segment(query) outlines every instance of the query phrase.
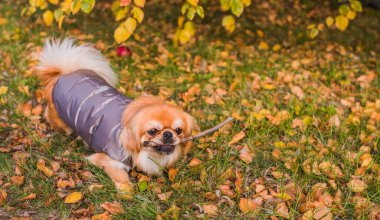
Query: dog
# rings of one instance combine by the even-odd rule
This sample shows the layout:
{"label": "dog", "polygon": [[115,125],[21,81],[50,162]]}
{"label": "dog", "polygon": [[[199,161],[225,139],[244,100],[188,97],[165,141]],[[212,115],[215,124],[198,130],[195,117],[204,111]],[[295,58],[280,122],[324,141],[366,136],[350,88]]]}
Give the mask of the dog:
{"label": "dog", "polygon": [[133,186],[129,180],[128,171],[133,168],[151,175],[160,175],[163,168],[172,167],[182,154],[186,154],[192,146],[192,142],[181,143],[182,139],[191,135],[194,130],[200,130],[194,118],[180,108],[166,103],[160,98],[152,96],[142,96],[133,100],[119,93],[115,88],[117,77],[110,65],[98,50],[89,45],[76,45],[74,40],[67,38],[61,41],[57,40],[47,40],[41,52],[37,58],[38,63],[34,70],[35,75],[39,78],[43,87],[43,96],[47,103],[44,116],[53,129],[68,134],[74,132],[80,136],[89,147],[93,149],[95,153],[86,157],[90,163],[102,169],[111,179],[118,190],[128,194],[133,193]]}

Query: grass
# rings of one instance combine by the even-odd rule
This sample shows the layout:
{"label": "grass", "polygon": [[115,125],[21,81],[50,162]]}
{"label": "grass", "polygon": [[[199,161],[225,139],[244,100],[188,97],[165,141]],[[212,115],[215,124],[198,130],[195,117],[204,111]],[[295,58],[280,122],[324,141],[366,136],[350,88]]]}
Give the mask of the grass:
{"label": "grass", "polygon": [[[314,41],[307,40],[300,25],[270,26],[264,18],[253,15],[246,15],[247,22],[242,21],[241,28],[228,37],[218,26],[205,24],[199,27],[202,33],[198,41],[182,47],[174,47],[170,39],[160,30],[165,20],[165,31],[175,32],[175,22],[170,10],[152,4],[149,11],[162,10],[161,15],[147,15],[146,25],[139,30],[142,41],[131,40],[126,44],[133,50],[133,56],[129,58],[115,56],[115,44],[112,38],[113,23],[106,11],[95,11],[105,18],[79,16],[74,24],[65,24],[64,30],[46,29],[38,19],[36,23],[27,18],[19,19],[20,5],[7,2],[0,4],[0,14],[9,21],[0,27],[0,61],[0,85],[8,87],[8,92],[0,97],[0,148],[10,148],[10,152],[0,153],[0,189],[9,194],[0,209],[17,217],[23,210],[36,211],[33,217],[39,219],[55,217],[62,218],[90,216],[104,212],[100,205],[105,202],[119,201],[123,206],[125,213],[114,217],[118,219],[154,219],[158,215],[164,218],[175,218],[173,205],[179,208],[180,218],[204,218],[213,217],[199,211],[198,207],[207,204],[217,204],[218,214],[225,218],[250,218],[252,214],[243,214],[239,207],[240,198],[257,198],[255,188],[259,180],[265,180],[265,189],[280,192],[290,182],[294,182],[310,200],[313,193],[313,185],[334,180],[337,185],[335,189],[329,185],[324,191],[333,196],[337,194],[338,190],[342,192],[341,202],[335,202],[330,207],[334,216],[347,219],[357,217],[366,219],[373,206],[380,203],[380,170],[373,168],[380,163],[379,144],[379,122],[364,114],[359,115],[356,123],[351,123],[355,114],[353,109],[343,106],[340,101],[351,97],[365,109],[380,113],[379,107],[367,107],[379,99],[380,89],[378,54],[380,47],[378,43],[380,16],[369,9],[351,24],[347,32],[327,31]],[[34,106],[38,105],[35,93],[38,88],[38,80],[29,74],[32,66],[31,54],[39,48],[47,36],[84,38],[86,42],[103,42],[106,46],[101,50],[109,59],[116,72],[120,74],[120,86],[128,96],[136,97],[145,92],[162,96],[184,108],[196,118],[203,129],[211,127],[233,113],[241,117],[233,126],[220,132],[212,137],[200,140],[187,158],[178,162],[176,166],[179,171],[172,183],[166,173],[161,177],[152,177],[146,190],[137,192],[133,200],[127,201],[117,198],[115,188],[104,172],[84,162],[83,156],[91,152],[74,136],[68,137],[43,128],[47,123],[42,119],[34,120],[16,110],[21,103],[29,102]],[[306,172],[304,163],[307,159],[318,164],[328,161],[338,166],[344,174],[338,178],[330,178],[328,172]],[[361,211],[353,200],[354,195],[346,185],[355,175],[369,186],[366,190],[356,195],[368,200],[369,204]],[[261,219],[280,215],[275,206],[283,200],[276,198],[270,201],[265,200],[261,210],[255,217]],[[50,179],[35,167],[39,159],[59,162],[60,168]],[[362,166],[360,146],[369,146],[373,165],[361,174],[354,173]],[[296,199],[286,201],[290,219],[302,217],[301,208],[305,201]],[[64,203],[63,196],[72,191],[82,191],[85,197],[78,203],[70,205]],[[261,40],[272,46],[279,42],[283,48],[278,52],[258,50],[257,46]],[[254,160],[248,164],[240,159],[238,147],[246,145]],[[182,95],[195,85],[199,85],[201,93],[195,94],[192,101],[185,102]],[[287,111],[289,117],[278,124],[272,123],[269,116],[275,117],[281,111]],[[227,197],[219,194],[221,185],[230,185],[236,196]],[[26,179],[20,187],[12,183],[11,177],[16,175],[18,169]],[[374,80],[361,87],[357,77],[370,75],[372,71],[375,76]],[[74,187],[58,188],[56,184],[59,179],[67,180],[73,178]],[[244,130],[246,137],[233,145],[228,144],[236,133]],[[24,163],[17,162],[14,158],[17,151],[31,154]],[[299,98],[290,91],[293,84],[304,90],[304,99]],[[242,191],[236,190],[236,175],[235,171],[243,175]],[[160,200],[157,196],[157,191],[173,193],[167,201]],[[328,122],[333,115],[339,115],[340,126],[330,126]],[[187,166],[192,158],[199,158],[203,164],[194,168]],[[252,37],[248,32],[255,33],[257,29],[263,30],[268,38]],[[173,55],[164,65],[157,60],[165,53]],[[348,151],[358,154],[351,163],[344,156]],[[131,172],[133,181],[138,189],[140,176],[135,172]],[[303,120],[303,129],[291,126],[295,119]],[[102,184],[104,188],[90,192],[88,187],[94,184]],[[37,198],[31,200],[19,200],[34,192]],[[272,171],[284,172],[284,178],[276,178]],[[19,90],[19,85],[29,88],[29,95]],[[285,143],[285,148],[275,147],[277,141]],[[278,159],[272,155],[276,149],[282,154]],[[209,97],[216,98],[215,104],[206,103]],[[225,91],[227,95],[217,96],[218,89]],[[302,63],[295,68],[294,59]],[[265,108],[269,114],[259,114]],[[88,172],[94,175],[90,178],[85,177]],[[214,158],[207,158],[211,151]],[[77,213],[81,209],[89,209],[81,213]],[[208,192],[215,196],[204,196]]]}

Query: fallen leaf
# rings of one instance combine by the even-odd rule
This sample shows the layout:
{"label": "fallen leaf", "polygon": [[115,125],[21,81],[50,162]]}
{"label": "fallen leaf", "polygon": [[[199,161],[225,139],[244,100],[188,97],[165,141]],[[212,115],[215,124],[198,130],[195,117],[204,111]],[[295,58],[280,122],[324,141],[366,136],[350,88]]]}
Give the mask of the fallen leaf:
{"label": "fallen leaf", "polygon": [[106,211],[100,214],[94,215],[91,217],[91,220],[111,220],[111,218],[110,214]]}
{"label": "fallen leaf", "polygon": [[12,183],[15,185],[19,186],[23,184],[24,182],[24,176],[12,176],[11,179]]}
{"label": "fallen leaf", "polygon": [[304,92],[300,87],[296,86],[292,86],[291,88],[291,92],[295,95],[301,100],[303,100],[305,96]]}
{"label": "fallen leaf", "polygon": [[32,193],[27,196],[19,200],[22,201],[27,200],[31,200],[36,198],[36,194],[34,193]]}
{"label": "fallen leaf", "polygon": [[348,188],[353,192],[358,193],[365,191],[364,190],[369,186],[361,180],[357,179],[355,179],[351,180],[348,184]]}
{"label": "fallen leaf", "polygon": [[173,182],[179,170],[180,169],[170,168],[168,172],[169,181],[170,180]]}
{"label": "fallen leaf", "polygon": [[234,144],[238,142],[246,136],[247,135],[243,132],[245,131],[242,131],[238,133],[234,135],[234,136],[230,142],[229,141],[229,145],[230,145]]}
{"label": "fallen leaf", "polygon": [[168,191],[168,192],[157,194],[158,198],[163,201],[167,201],[172,194],[173,192],[172,191]]}
{"label": "fallen leaf", "polygon": [[241,198],[239,202],[239,207],[243,214],[245,214],[249,212],[251,212],[255,210],[257,208],[258,204],[253,201],[255,200],[245,198]]}
{"label": "fallen leaf", "polygon": [[47,177],[52,177],[54,173],[53,170],[52,170],[49,168],[45,166],[45,161],[43,159],[39,159],[37,163],[37,169],[44,173]]}
{"label": "fallen leaf", "polygon": [[202,206],[206,214],[212,216],[217,216],[218,214],[218,207],[214,204],[206,204],[208,205],[204,205]]}
{"label": "fallen leaf", "polygon": [[110,203],[112,202],[106,202],[100,205],[101,207],[113,215],[116,215],[124,213],[123,205],[118,202],[114,201],[115,202]]}
{"label": "fallen leaf", "polygon": [[288,219],[290,218],[289,213],[289,211],[285,203],[283,202],[282,202],[278,204],[277,205],[275,209],[275,213],[279,216],[284,217],[282,218]]}
{"label": "fallen leaf", "polygon": [[0,189],[0,206],[1,206],[6,203],[7,195],[6,191],[2,189]]}
{"label": "fallen leaf", "polygon": [[201,161],[197,158],[193,158],[189,163],[189,167],[194,167],[199,165],[203,162]]}
{"label": "fallen leaf", "polygon": [[64,203],[69,204],[73,204],[79,202],[82,198],[83,197],[82,192],[73,192],[69,194],[65,197]]}

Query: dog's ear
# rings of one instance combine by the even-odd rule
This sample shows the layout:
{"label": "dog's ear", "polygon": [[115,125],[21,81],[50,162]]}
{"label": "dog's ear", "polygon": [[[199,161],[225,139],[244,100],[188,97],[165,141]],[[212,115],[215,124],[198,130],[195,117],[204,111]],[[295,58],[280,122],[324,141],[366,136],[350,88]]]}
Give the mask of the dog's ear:
{"label": "dog's ear", "polygon": [[185,112],[186,129],[186,136],[191,136],[194,130],[195,131],[200,131],[199,125],[198,124],[194,118],[190,114],[186,113]]}
{"label": "dog's ear", "polygon": [[136,153],[140,151],[140,145],[138,137],[138,134],[134,134],[133,129],[128,126],[129,127],[124,127],[121,132],[119,139],[122,145],[127,151]]}

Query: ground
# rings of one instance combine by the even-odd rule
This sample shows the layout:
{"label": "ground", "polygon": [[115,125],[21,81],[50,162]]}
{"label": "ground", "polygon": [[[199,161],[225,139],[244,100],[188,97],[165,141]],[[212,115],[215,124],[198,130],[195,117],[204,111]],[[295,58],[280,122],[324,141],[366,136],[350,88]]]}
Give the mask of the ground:
{"label": "ground", "polygon": [[[337,29],[322,31],[316,40],[307,39],[305,32],[308,22],[323,21],[325,17],[337,12],[327,6],[305,5],[301,7],[288,7],[288,1],[279,1],[273,5],[265,1],[251,6],[252,12],[243,14],[235,33],[225,34],[217,14],[215,20],[207,17],[204,22],[198,21],[197,34],[189,44],[176,47],[172,41],[180,6],[162,7],[157,0],[147,5],[144,23],[137,32],[138,36],[125,44],[132,52],[131,56],[117,56],[112,34],[115,26],[106,3],[89,16],[80,15],[63,24],[63,30],[45,27],[40,19],[21,17],[22,4],[9,1],[0,4],[0,152],[0,218],[27,217],[36,219],[91,218],[170,219],[217,218],[300,219],[355,219],[379,219],[380,206],[380,98],[379,59],[380,19],[379,12],[366,8],[343,34]],[[202,130],[211,127],[232,115],[237,120],[210,136],[198,140],[189,155],[160,177],[149,177],[135,171],[130,172],[136,193],[132,200],[120,199],[111,181],[102,171],[86,163],[83,156],[91,153],[78,138],[53,132],[43,118],[43,105],[37,79],[32,75],[33,53],[40,51],[43,41],[50,36],[60,37],[69,36],[78,39],[79,43],[93,43],[107,58],[120,76],[119,90],[132,98],[145,93],[158,95],[173,103],[182,107],[196,118]]]}

